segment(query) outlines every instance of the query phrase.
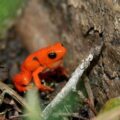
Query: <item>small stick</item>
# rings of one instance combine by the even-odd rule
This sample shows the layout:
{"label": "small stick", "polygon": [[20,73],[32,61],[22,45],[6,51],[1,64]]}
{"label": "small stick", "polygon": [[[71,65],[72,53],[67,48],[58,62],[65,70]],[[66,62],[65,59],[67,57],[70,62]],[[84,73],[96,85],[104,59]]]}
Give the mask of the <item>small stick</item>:
{"label": "small stick", "polygon": [[90,101],[91,106],[95,107],[94,106],[94,98],[92,90],[89,82],[89,78],[86,76],[85,75],[84,81],[85,87]]}
{"label": "small stick", "polygon": [[77,113],[63,113],[59,114],[59,115],[67,117],[73,117],[84,120],[90,120],[87,118],[83,117]]}
{"label": "small stick", "polygon": [[25,118],[29,116],[29,114],[24,114],[22,115],[16,116],[12,116],[8,119],[12,120],[16,118]]}
{"label": "small stick", "polygon": [[5,94],[6,93],[10,95],[11,96],[24,107],[28,110],[29,110],[29,108],[25,100],[20,96],[12,89],[2,82],[0,80],[0,90]]}

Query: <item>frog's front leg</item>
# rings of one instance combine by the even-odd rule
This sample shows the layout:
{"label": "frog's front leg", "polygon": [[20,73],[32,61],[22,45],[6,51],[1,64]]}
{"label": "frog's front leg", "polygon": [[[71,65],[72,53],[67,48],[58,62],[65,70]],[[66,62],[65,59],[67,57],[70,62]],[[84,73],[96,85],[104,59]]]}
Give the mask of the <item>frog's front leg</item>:
{"label": "frog's front leg", "polygon": [[40,68],[36,68],[38,69],[34,71],[32,75],[33,77],[34,82],[38,89],[40,89],[42,91],[54,91],[54,89],[47,86],[44,86],[41,82],[40,78],[39,78],[38,74],[44,70],[44,68],[42,67],[38,67]]}

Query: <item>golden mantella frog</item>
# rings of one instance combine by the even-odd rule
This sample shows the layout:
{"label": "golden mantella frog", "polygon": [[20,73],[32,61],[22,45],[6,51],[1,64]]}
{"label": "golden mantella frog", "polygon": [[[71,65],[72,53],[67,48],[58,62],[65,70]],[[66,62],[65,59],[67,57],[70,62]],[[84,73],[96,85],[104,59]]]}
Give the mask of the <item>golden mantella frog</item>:
{"label": "golden mantella frog", "polygon": [[41,83],[41,79],[39,78],[38,74],[46,70],[47,69],[53,69],[57,67],[61,64],[62,60],[66,53],[66,48],[60,43],[58,42],[53,45],[49,46],[45,48],[43,48],[29,55],[24,61],[21,66],[20,71],[19,73],[14,75],[12,79],[14,84],[16,88],[19,92],[23,92],[28,90],[28,87],[31,81],[33,80],[37,88],[42,91],[53,91],[54,89],[44,85]]}

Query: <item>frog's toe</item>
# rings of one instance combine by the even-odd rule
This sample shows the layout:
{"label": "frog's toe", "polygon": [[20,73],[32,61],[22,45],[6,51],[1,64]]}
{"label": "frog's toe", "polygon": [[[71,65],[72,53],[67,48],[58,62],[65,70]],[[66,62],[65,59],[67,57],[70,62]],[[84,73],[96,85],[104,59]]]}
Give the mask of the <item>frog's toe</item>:
{"label": "frog's toe", "polygon": [[50,87],[46,86],[43,86],[39,89],[42,91],[50,91],[50,92],[54,91],[54,89]]}

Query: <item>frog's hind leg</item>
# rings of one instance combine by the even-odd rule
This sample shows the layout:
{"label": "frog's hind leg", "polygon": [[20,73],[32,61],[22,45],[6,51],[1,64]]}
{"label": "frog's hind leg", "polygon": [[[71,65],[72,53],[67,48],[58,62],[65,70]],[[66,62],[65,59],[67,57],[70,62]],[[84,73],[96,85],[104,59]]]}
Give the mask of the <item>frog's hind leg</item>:
{"label": "frog's hind leg", "polygon": [[32,79],[32,77],[30,73],[24,71],[23,73],[23,71],[19,73],[15,75],[14,75],[12,79],[15,86],[19,92],[23,92],[27,90],[27,86],[30,82]]}

